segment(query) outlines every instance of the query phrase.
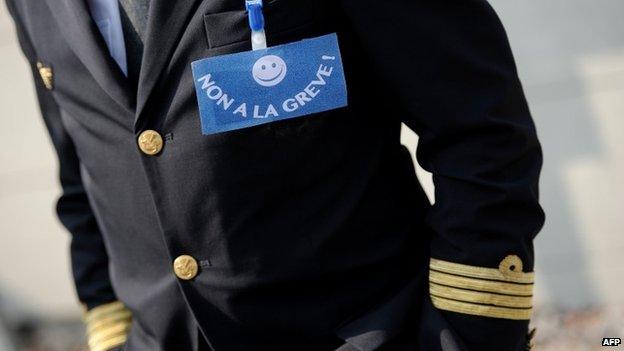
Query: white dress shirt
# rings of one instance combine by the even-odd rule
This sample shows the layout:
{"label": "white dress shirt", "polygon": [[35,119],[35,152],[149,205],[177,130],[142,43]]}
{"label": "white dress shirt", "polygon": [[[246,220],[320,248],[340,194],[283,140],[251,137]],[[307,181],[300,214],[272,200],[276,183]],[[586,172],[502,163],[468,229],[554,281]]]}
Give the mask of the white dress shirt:
{"label": "white dress shirt", "polygon": [[107,45],[110,54],[127,77],[127,66],[126,51],[122,26],[121,23],[118,0],[87,0],[91,15],[103,37]]}

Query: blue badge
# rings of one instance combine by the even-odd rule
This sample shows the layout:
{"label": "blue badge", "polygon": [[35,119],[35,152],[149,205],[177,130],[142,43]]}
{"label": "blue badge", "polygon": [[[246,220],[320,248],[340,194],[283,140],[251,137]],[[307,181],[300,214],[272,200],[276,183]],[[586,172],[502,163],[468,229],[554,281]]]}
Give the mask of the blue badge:
{"label": "blue badge", "polygon": [[260,50],[221,56],[199,60],[192,63],[192,69],[198,101],[203,135],[209,135],[312,114],[347,106],[347,89],[337,35],[330,34],[324,36]]}

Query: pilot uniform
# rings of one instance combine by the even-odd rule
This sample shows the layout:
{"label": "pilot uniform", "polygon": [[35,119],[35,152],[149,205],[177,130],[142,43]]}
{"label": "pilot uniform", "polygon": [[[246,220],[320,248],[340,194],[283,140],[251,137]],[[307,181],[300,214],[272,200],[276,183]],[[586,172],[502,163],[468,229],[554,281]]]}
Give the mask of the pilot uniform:
{"label": "pilot uniform", "polygon": [[[90,350],[165,351],[205,350],[222,351],[348,351],[527,350],[533,286],[533,240],[545,220],[538,202],[538,179],[542,162],[541,151],[504,30],[486,0],[415,1],[411,0],[265,0],[266,33],[270,47],[337,32],[349,94],[348,107],[213,135],[202,135],[190,62],[200,59],[251,50],[250,32],[244,0],[150,0],[138,56],[127,54],[126,71],[117,61],[85,0],[7,0],[23,50],[31,65],[43,117],[59,158],[62,193],[57,206],[59,218],[72,235],[71,260],[78,297],[84,305]],[[401,122],[419,134],[418,161],[434,175],[435,205],[429,202],[417,180],[408,150],[400,142]],[[125,31],[127,53],[134,48]]]}

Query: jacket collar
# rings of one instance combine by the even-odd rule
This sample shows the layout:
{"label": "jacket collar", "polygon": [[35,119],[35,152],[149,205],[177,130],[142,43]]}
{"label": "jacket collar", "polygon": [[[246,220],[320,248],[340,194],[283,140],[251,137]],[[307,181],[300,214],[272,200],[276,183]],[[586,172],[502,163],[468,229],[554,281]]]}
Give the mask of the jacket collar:
{"label": "jacket collar", "polygon": [[92,19],[85,0],[45,0],[58,23],[62,34],[66,39],[73,50],[99,84],[111,98],[135,116],[137,122],[143,113],[146,105],[161,75],[171,58],[187,26],[194,9],[201,0],[152,0],[150,5],[145,40],[142,66],[139,78],[138,93],[136,97],[123,73],[111,57],[104,41],[97,27]]}
{"label": "jacket collar", "polygon": [[58,23],[62,34],[74,52],[97,82],[110,97],[130,113],[134,114],[135,100],[127,81],[121,70],[109,54],[106,44],[92,18],[84,0],[46,0],[51,12]]}
{"label": "jacket collar", "polygon": [[193,12],[200,0],[151,0],[145,39],[143,58],[139,80],[137,102],[137,108],[135,128],[139,130],[139,120],[144,114],[145,107],[167,65],[170,61],[187,27]]}

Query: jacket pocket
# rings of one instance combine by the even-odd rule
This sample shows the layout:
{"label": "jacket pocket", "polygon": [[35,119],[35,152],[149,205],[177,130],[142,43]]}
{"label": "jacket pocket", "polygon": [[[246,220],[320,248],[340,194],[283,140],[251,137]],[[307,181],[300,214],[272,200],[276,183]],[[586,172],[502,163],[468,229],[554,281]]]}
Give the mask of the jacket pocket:
{"label": "jacket pocket", "polygon": [[[311,2],[302,0],[274,0],[266,3],[264,8],[265,22],[265,29],[268,41],[271,46],[290,41],[294,41],[313,35],[316,12]],[[214,49],[235,44],[249,43],[251,34],[249,26],[247,12],[243,9],[239,10],[204,14],[204,24],[208,41],[209,49]]]}

